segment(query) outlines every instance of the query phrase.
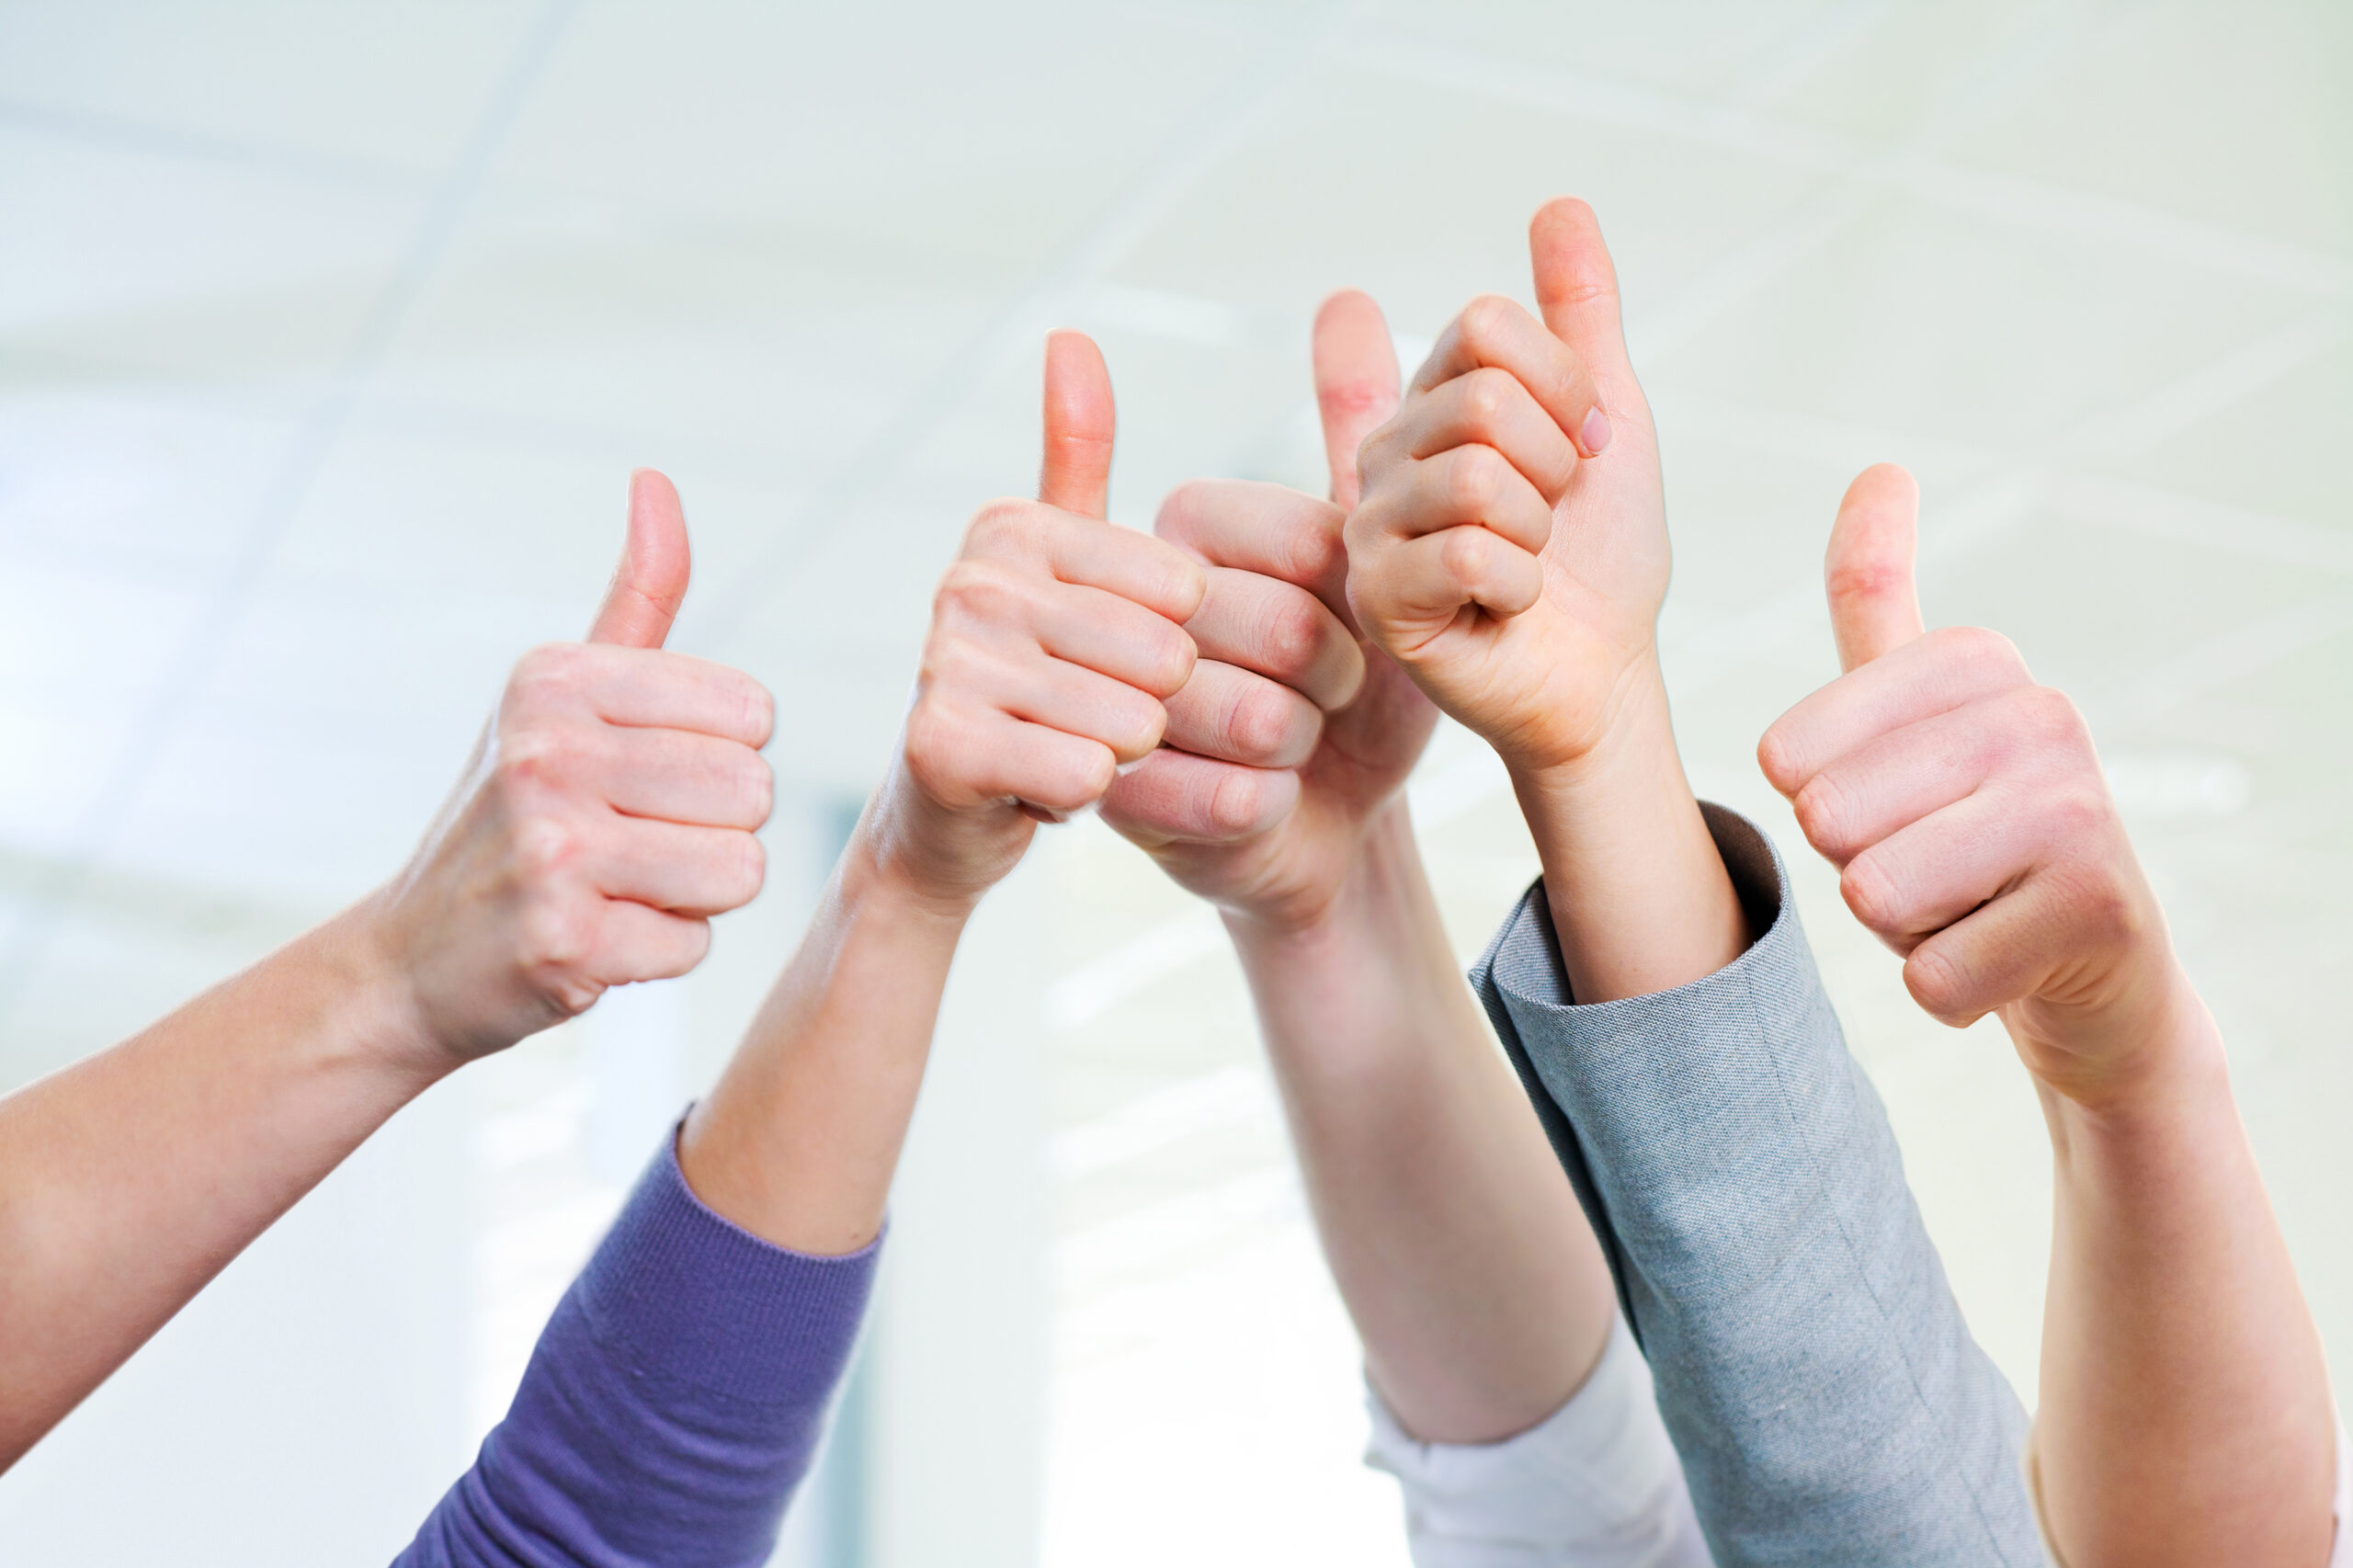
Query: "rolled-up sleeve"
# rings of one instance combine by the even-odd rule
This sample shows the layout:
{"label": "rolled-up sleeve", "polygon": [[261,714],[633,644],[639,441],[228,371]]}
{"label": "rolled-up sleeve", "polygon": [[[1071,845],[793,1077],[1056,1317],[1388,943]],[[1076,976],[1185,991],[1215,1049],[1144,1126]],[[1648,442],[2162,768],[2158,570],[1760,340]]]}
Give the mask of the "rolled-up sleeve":
{"label": "rolled-up sleeve", "polygon": [[1708,806],[1708,823],[1759,937],[1737,960],[1700,982],[1654,995],[1582,1006],[1572,998],[1540,881],[1528,892],[1472,976],[1605,1249],[1626,1315],[1654,1370],[1661,1413],[1684,1461],[1694,1505],[1720,1564],[2039,1564],[2044,1561],[2020,1462],[2027,1419],[2013,1391],[1971,1336],[1912,1197],[1882,1103],[1847,1049],[1787,892],[1785,870],[1766,836],[1736,813]]}
{"label": "rolled-up sleeve", "polygon": [[744,1568],[767,1562],[791,1491],[806,1471],[851,1355],[870,1290],[879,1243],[853,1255],[824,1258],[779,1248],[738,1228],[699,1201],[666,1142],[542,1333],[511,1409],[397,1562],[398,1568]]}

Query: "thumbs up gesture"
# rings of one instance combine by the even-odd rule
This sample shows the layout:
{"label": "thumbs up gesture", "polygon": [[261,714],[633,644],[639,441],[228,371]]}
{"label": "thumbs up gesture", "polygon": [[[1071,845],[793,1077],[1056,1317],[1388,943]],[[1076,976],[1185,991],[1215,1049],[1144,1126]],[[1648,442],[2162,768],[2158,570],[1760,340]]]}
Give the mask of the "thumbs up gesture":
{"label": "thumbs up gesture", "polygon": [[458,1062],[494,1051],[587,1008],[608,986],[686,973],[709,949],[709,917],[749,902],[764,880],[763,849],[754,835],[772,808],[772,774],[758,751],[771,733],[771,698],[745,673],[661,648],[688,585],[689,551],[677,493],[662,474],[642,470],[631,478],[626,552],[585,642],[540,646],[517,663],[467,772],[405,870],[370,901],[381,939],[426,1035]]}
{"label": "thumbs up gesture", "polygon": [[1167,726],[1166,702],[1194,670],[1195,644],[1181,625],[1199,608],[1206,584],[1201,567],[1172,544],[1104,521],[1114,432],[1112,391],[1099,350],[1083,335],[1063,331],[1048,337],[1044,392],[1044,454],[1038,501],[996,500],[980,508],[939,586],[898,759],[869,813],[866,838],[881,869],[950,909],[965,909],[1017,861],[1040,821],[1053,821],[1095,803],[1112,784],[1118,768],[1150,756]]}
{"label": "thumbs up gesture", "polygon": [[1397,409],[1397,367],[1385,321],[1368,295],[1346,290],[1326,301],[1314,322],[1313,367],[1332,484],[1328,503],[1272,483],[1199,480],[1171,493],[1154,528],[1207,566],[1207,596],[1188,626],[1201,652],[1189,681],[1170,701],[1166,744],[1114,786],[1103,803],[1106,821],[1147,850],[1177,881],[1226,909],[1289,931],[1309,926],[1332,906],[1374,815],[1395,799],[1431,735],[1437,713],[1393,660],[1364,646],[1347,618],[1345,520],[1358,498],[1357,454],[1363,437]]}
{"label": "thumbs up gesture", "polygon": [[1408,389],[1401,412],[1366,441],[1360,457],[1365,496],[1347,524],[1348,597],[1364,630],[1447,711],[1491,742],[1516,773],[1540,772],[1579,763],[1639,709],[1664,709],[1654,633],[1670,568],[1662,490],[1649,414],[1622,343],[1614,270],[1590,208],[1570,199],[1546,205],[1530,225],[1531,257],[1541,321],[1501,296],[1475,299],[1447,329]]}
{"label": "thumbs up gesture", "polygon": [[1767,778],[1791,801],[1808,842],[1841,870],[1841,894],[1860,922],[1905,960],[1904,983],[1926,1011],[1955,1028],[1998,1012],[2036,1078],[2063,1096],[2097,1108],[2138,1087],[2160,1042],[2184,1034],[2170,1026],[2200,1007],[2172,955],[2162,915],[2115,811],[2085,722],[2065,695],[2034,682],[2015,646],[1994,631],[1959,627],[1925,633],[1913,581],[1917,489],[1904,470],[1887,464],[1866,471],[1847,490],[1832,533],[1824,576],[1844,676],[1785,713],[1764,735],[1757,753]]}

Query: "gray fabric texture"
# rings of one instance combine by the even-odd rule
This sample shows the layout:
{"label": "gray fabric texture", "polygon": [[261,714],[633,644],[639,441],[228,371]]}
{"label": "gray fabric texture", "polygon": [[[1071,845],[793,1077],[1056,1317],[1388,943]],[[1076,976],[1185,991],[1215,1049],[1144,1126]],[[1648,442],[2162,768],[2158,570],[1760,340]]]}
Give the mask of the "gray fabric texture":
{"label": "gray fabric texture", "polygon": [[2028,1420],[2013,1391],[1970,1335],[1906,1184],[1885,1108],[1843,1042],[1769,840],[1738,814],[1709,805],[1708,823],[1759,937],[1742,958],[1706,979],[1665,994],[1593,1006],[1573,1004],[1540,881],[1513,913],[1471,976],[1608,1253],[1625,1313],[1653,1368],[1661,1413],[1684,1462],[1698,1515],[1721,1568],[1771,1564],[2040,1568],[2044,1559],[2020,1463]]}

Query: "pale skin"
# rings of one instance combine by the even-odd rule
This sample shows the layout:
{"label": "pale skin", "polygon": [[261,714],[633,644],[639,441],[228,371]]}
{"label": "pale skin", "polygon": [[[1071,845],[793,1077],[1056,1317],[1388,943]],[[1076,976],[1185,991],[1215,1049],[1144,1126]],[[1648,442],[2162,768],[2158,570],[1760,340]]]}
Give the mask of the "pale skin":
{"label": "pale skin", "polygon": [[1039,826],[1097,801],[1121,765],[1151,756],[1169,723],[1165,703],[1192,676],[1196,645],[1183,626],[1202,607],[1204,570],[1176,546],[1103,521],[1114,425],[1109,381],[1093,343],[1068,332],[1049,338],[1040,501],[997,501],[981,508],[938,593],[914,702],[889,776],[856,827],[801,947],[777,983],[715,1089],[689,1115],[678,1148],[683,1171],[700,1198],[735,1222],[778,1244],[822,1256],[857,1251],[878,1235],[956,942],[983,894],[1015,867]]}
{"label": "pale skin", "polygon": [[1901,468],[1869,469],[1848,490],[1832,534],[1825,575],[1844,676],[1778,720],[1758,747],[1766,777],[1792,801],[1805,836],[1841,873],[1841,892],[1859,919],[1904,959],[1905,984],[1927,1012],[1957,1028],[1995,1013],[2035,1082],[2053,1144],[2056,1193],[2035,1454],[2047,1526],[2069,1568],[2211,1564],[2321,1568],[2333,1541],[2334,1418],[2322,1349],[2235,1108],[2219,1031],[2173,952],[2164,919],[2110,800],[2086,726],[2064,695],[2034,683],[2017,650],[1996,633],[1965,627],[1925,632],[1912,578],[1918,492]]}
{"label": "pale skin", "polygon": [[1489,1039],[1444,933],[1415,841],[1402,787],[1431,735],[1437,713],[1395,663],[1361,642],[1347,618],[1343,522],[1356,499],[1358,443],[1397,405],[1396,367],[1386,327],[1370,298],[1345,292],[1325,302],[1314,328],[1315,379],[1333,474],[1330,503],[1269,484],[1203,481],[1171,494],[1156,526],[1208,568],[1208,596],[1188,626],[1202,654],[1190,681],[1170,700],[1167,744],[1109,791],[1103,814],[1183,884],[1219,906],[1249,980],[1325,1254],[1363,1344],[1369,1375],[1401,1425],[1422,1440],[1481,1444],[1514,1436],[1550,1416],[1580,1387],[1607,1342],[1616,1301],[1599,1249],[1509,1067]]}
{"label": "pale skin", "polygon": [[251,1242],[405,1103],[453,1070],[586,1009],[608,986],[686,973],[707,951],[710,918],[753,897],[763,877],[757,829],[770,808],[768,694],[743,673],[660,648],[689,578],[687,538],[676,492],[659,473],[632,477],[627,551],[587,642],[537,649],[518,663],[467,772],[406,869],[356,905],[122,1043],[0,1099],[0,1469],[19,1458]]}
{"label": "pale skin", "polygon": [[1538,317],[1499,296],[1475,300],[1441,335],[1394,417],[1366,439],[1359,456],[1365,494],[1347,522],[1347,597],[1359,627],[1443,710],[1492,744],[1506,765],[1538,849],[1566,972],[1577,1002],[1588,1004],[1656,993],[1700,979],[1736,959],[1751,939],[1742,910],[1680,766],[1658,662],[1655,627],[1670,569],[1654,427],[1624,347],[1614,270],[1590,208],[1572,199],[1542,207],[1529,228]]}

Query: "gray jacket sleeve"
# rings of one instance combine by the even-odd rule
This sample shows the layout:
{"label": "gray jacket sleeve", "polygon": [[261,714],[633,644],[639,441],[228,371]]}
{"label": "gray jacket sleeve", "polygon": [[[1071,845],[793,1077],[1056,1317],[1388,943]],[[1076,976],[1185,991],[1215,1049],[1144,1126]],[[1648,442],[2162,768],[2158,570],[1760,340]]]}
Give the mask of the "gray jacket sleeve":
{"label": "gray jacket sleeve", "polygon": [[1684,1461],[1700,1523],[1722,1568],[1756,1564],[1979,1565],[2038,1568],[2044,1561],[2019,1462],[2027,1419],[2013,1392],[1970,1335],[1907,1187],[1884,1107],[1843,1043],[1769,841],[1739,815],[1711,805],[1707,821],[1760,938],[1719,973],[1668,993],[1594,1006],[1573,1004],[1540,881],[1510,916],[1471,977],[1606,1250],[1625,1312],[1652,1364],[1661,1412]]}

